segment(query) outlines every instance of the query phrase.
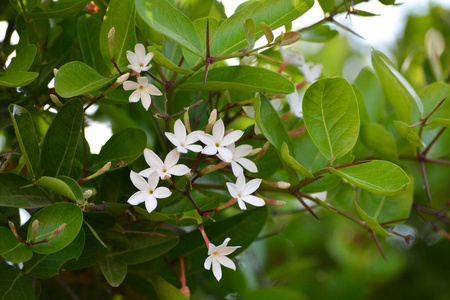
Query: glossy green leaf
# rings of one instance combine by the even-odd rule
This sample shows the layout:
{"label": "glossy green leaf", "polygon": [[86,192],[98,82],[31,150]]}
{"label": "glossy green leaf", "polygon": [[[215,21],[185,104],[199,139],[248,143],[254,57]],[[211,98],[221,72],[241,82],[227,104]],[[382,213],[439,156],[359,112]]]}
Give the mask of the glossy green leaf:
{"label": "glossy green leaf", "polygon": [[[222,23],[213,38],[211,45],[211,55],[214,56],[228,54],[245,47],[247,43],[242,25],[247,19],[252,18],[256,24],[263,22],[267,24],[270,28],[275,29],[286,24],[296,19],[302,15],[313,6],[314,1],[310,0],[263,0],[252,2],[231,16]],[[259,39],[263,34],[262,28],[256,28],[256,39]]]}
{"label": "glossy green leaf", "polygon": [[405,123],[400,121],[394,121],[393,123],[396,130],[401,136],[405,138],[414,146],[419,147],[423,147],[424,145],[419,136],[417,132],[418,132],[417,128],[409,128],[408,124]]}
{"label": "glossy green leaf", "polygon": [[23,275],[19,269],[6,264],[0,264],[0,299],[5,300],[10,300],[23,299],[32,300],[36,299],[35,294],[31,285],[31,280]]}
{"label": "glossy green leaf", "polygon": [[381,125],[377,123],[368,123],[361,126],[361,131],[360,135],[363,142],[368,149],[373,150],[376,155],[382,159],[393,161],[398,160],[398,152],[396,142],[394,136]]}
{"label": "glossy green leaf", "polygon": [[400,121],[402,121],[408,124],[413,124],[416,120],[417,122],[424,109],[423,105],[418,95],[402,75],[396,70],[382,53],[373,50],[372,55],[372,64],[382,84],[385,93],[395,111],[396,114]]}
{"label": "glossy green leaf", "polygon": [[333,161],[349,152],[354,146],[358,138],[360,121],[356,96],[350,84],[344,78],[338,77],[319,80],[311,85],[306,92],[303,101],[303,114],[306,127],[312,139],[319,150],[327,159]]}
{"label": "glossy green leaf", "polygon": [[386,230],[382,228],[378,222],[369,216],[364,212],[357,203],[356,201],[355,204],[355,205],[359,214],[362,219],[372,231],[376,232],[375,233],[385,237],[389,237],[391,236]]}
{"label": "glossy green leaf", "polygon": [[442,118],[436,118],[427,123],[427,125],[434,125],[446,127],[450,127],[450,119]]}
{"label": "glossy green leaf", "polygon": [[338,169],[329,168],[330,172],[343,178],[355,185],[376,194],[391,196],[395,195],[406,189],[407,185],[411,182],[406,173],[399,167],[391,162],[374,160],[369,162]]}
{"label": "glossy green leaf", "polygon": [[52,238],[48,242],[30,246],[34,252],[41,254],[47,254],[54,253],[68,246],[76,237],[80,231],[83,220],[83,214],[81,210],[77,205],[69,203],[55,203],[50,206],[44,208],[37,212],[32,218],[29,223],[27,235],[29,241],[32,237],[32,224],[36,218],[39,222],[39,226],[36,238],[36,242],[41,241],[50,236],[63,224],[66,224],[65,228],[58,234]]}
{"label": "glossy green leaf", "polygon": [[28,246],[18,241],[18,240],[14,235],[8,228],[4,227],[0,227],[0,241],[1,239],[0,248],[0,255],[3,259],[13,263],[26,262],[32,257],[33,253]]}
{"label": "glossy green leaf", "polygon": [[39,73],[33,72],[13,72],[11,73],[5,74],[2,76],[0,76],[0,86],[11,87],[16,87],[25,86],[29,84],[33,81],[38,77]]}
{"label": "glossy green leaf", "polygon": [[111,170],[127,166],[141,156],[147,144],[147,137],[144,131],[140,129],[128,128],[113,135],[101,149],[99,155],[95,157],[91,170],[96,171],[102,167],[108,162],[111,162]]}
{"label": "glossy green leaf", "polygon": [[[40,190],[33,186],[31,186],[31,181],[29,181],[25,178],[21,176],[11,173],[0,173],[0,206],[12,207],[21,208],[37,208],[47,206],[51,204],[51,203]],[[25,186],[30,186],[22,189]]]}
{"label": "glossy green leaf", "polygon": [[82,252],[84,246],[85,240],[85,233],[82,227],[76,238],[66,247],[54,253],[48,254],[39,254],[35,253],[32,259],[28,261],[24,264],[24,268],[27,273],[31,273],[34,277],[39,278],[49,278],[54,276],[58,274],[63,264],[69,260],[74,259],[78,259]]}
{"label": "glossy green leaf", "polygon": [[362,94],[367,112],[371,121],[374,122],[378,122],[385,117],[386,111],[386,103],[382,87],[375,73],[367,67],[362,69],[356,78],[354,84],[359,90]]}
{"label": "glossy green leaf", "polygon": [[163,300],[188,300],[189,298],[184,295],[179,289],[163,279],[163,278],[157,275],[154,275],[149,278],[146,280],[150,282],[154,289],[157,295],[158,299]]}
{"label": "glossy green leaf", "polygon": [[35,45],[34,44],[30,44],[18,52],[16,57],[12,59],[11,63],[10,64],[6,70],[6,74],[14,72],[27,72],[30,68],[34,60],[37,53],[37,49]]}
{"label": "glossy green leaf", "polygon": [[175,7],[166,0],[136,0],[136,10],[143,20],[151,27],[169,38],[182,47],[202,57],[201,48],[201,43],[197,33],[191,21]]}
{"label": "glossy green leaf", "polygon": [[105,63],[100,48],[100,33],[102,24],[100,20],[90,15],[86,14],[79,17],[77,23],[77,29],[80,46],[84,61],[88,65],[95,69],[98,73],[103,74],[109,73],[109,67]]}
{"label": "glossy green leaf", "polygon": [[319,43],[323,43],[330,40],[339,35],[338,31],[336,30],[331,29],[328,25],[321,25],[319,26],[315,26],[306,30],[301,32],[302,34],[302,40],[305,41]]}
{"label": "glossy green leaf", "polygon": [[32,19],[60,18],[66,18],[83,11],[88,3],[91,2],[88,0],[65,0],[67,1],[52,2],[52,6],[42,12],[37,12],[28,14],[28,17]]}
{"label": "glossy green leaf", "polygon": [[136,13],[135,0],[111,0],[108,6],[108,9],[104,18],[103,21],[100,34],[100,48],[104,61],[111,71],[115,72],[113,65],[110,60],[111,58],[108,42],[108,34],[113,26],[115,30],[113,49],[113,53],[116,63],[121,70],[125,71],[129,63],[126,56],[126,51],[135,51],[134,49],[137,42],[136,37],[135,17]]}
{"label": "glossy green leaf", "polygon": [[189,75],[195,73],[191,70],[190,70],[180,67],[164,56],[161,52],[157,51],[154,47],[150,46],[146,48],[148,52],[153,52],[154,56],[152,60],[154,61],[158,64],[176,73],[182,74],[185,75]]}
{"label": "glossy green leaf", "polygon": [[294,159],[289,153],[289,148],[288,146],[284,141],[281,148],[281,157],[285,164],[286,164],[291,167],[296,171],[300,173],[303,177],[308,178],[314,178],[313,174]]}
{"label": "glossy green leaf", "polygon": [[248,66],[230,66],[226,67],[218,67],[210,70],[208,74],[206,85],[203,85],[204,71],[198,72],[179,87],[180,90],[191,90],[195,91],[199,90],[216,91],[220,91],[229,90],[227,91],[250,92],[281,93],[286,94],[294,92],[294,84],[283,76],[275,72],[260,68]]}
{"label": "glossy green leaf", "polygon": [[40,152],[39,143],[36,132],[33,120],[30,114],[26,109],[22,107],[17,105],[11,104],[9,107],[9,111],[14,127],[15,132],[19,145],[22,154],[26,162],[27,166],[27,170],[29,177],[34,178],[37,173],[39,173],[40,165]]}
{"label": "glossy green leaf", "polygon": [[99,262],[100,268],[104,276],[107,281],[111,286],[116,287],[120,285],[124,280],[127,273],[127,265],[124,261],[117,257],[107,257]]}
{"label": "glossy green leaf", "polygon": [[67,98],[82,95],[96,91],[113,82],[115,78],[110,78],[104,77],[98,73],[92,68],[86,64],[78,61],[72,61],[62,66],[55,77],[55,91],[62,97]]}
{"label": "glossy green leaf", "polygon": [[294,149],[290,138],[276,111],[265,95],[261,94],[257,96],[257,97],[254,103],[255,111],[255,119],[261,131],[271,144],[281,151],[283,143],[286,143],[289,149]]}
{"label": "glossy green leaf", "polygon": [[41,164],[44,175],[55,177],[62,175],[70,175],[73,161],[79,136],[80,136],[84,112],[82,102],[77,98],[66,103],[59,111],[53,120],[45,136],[42,147],[41,154]]}
{"label": "glossy green leaf", "polygon": [[63,197],[66,197],[70,199],[79,203],[82,203],[84,199],[83,192],[81,188],[75,180],[69,177],[63,176],[57,178],[53,177],[43,176],[37,180],[36,183],[37,186],[51,191]]}

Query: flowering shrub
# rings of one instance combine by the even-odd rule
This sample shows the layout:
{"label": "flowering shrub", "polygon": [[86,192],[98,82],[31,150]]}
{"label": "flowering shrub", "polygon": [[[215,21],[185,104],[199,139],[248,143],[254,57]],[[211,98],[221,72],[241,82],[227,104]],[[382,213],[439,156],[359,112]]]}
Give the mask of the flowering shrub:
{"label": "flowering shrub", "polygon": [[[265,234],[272,234],[270,224],[284,213],[307,212],[319,220],[334,213],[355,224],[374,241],[374,246],[386,259],[380,238],[399,236],[408,244],[414,236],[400,233],[395,226],[407,222],[413,206],[435,231],[448,238],[449,233],[423,214],[434,216],[444,223],[449,219],[436,214],[445,199],[434,199],[427,177],[426,164],[448,165],[448,138],[443,131],[449,126],[448,84],[431,82],[419,96],[407,79],[382,52],[373,50],[371,58],[373,70],[363,68],[353,84],[328,72],[322,64],[311,62],[294,46],[303,37],[326,43],[338,33],[323,22],[337,23],[334,17],[340,13],[372,15],[357,9],[357,1],[319,1],[326,18],[312,26],[274,36],[272,31],[299,18],[314,5],[312,0],[266,0],[245,2],[227,19],[219,1],[182,1],[175,4],[168,0],[52,1],[19,1],[6,4],[12,16],[7,23],[19,32],[20,42],[14,48],[3,47],[6,54],[14,49],[17,55],[0,73],[2,107],[7,103],[9,114],[0,169],[0,299],[34,299],[51,295],[50,278],[54,277],[71,298],[77,299],[77,286],[112,286],[90,296],[84,288],[84,298],[112,296],[176,299],[189,299],[196,277],[209,281],[213,275],[217,281],[232,275],[220,267],[235,270],[241,267],[232,260]],[[97,154],[92,153],[85,132],[91,120],[109,119],[114,133]],[[88,272],[92,283],[70,281],[69,276]],[[32,215],[29,221],[19,218],[19,209]],[[424,188],[427,202],[413,193]],[[240,65],[231,66],[226,63],[232,58],[240,60]],[[199,299],[209,290],[196,287]],[[212,8],[207,12],[199,9],[207,2]],[[259,38],[265,39],[262,46],[254,46]],[[54,88],[47,87],[54,75]],[[446,65],[435,59],[440,69]],[[252,300],[251,292],[243,292]],[[415,163],[414,168],[403,160]],[[91,279],[101,273],[101,279]]]}

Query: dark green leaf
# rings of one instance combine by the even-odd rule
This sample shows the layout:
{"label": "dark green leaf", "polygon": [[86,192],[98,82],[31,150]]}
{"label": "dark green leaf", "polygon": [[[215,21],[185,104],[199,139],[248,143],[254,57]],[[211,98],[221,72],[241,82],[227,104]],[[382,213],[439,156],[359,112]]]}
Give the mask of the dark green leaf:
{"label": "dark green leaf", "polygon": [[[328,202],[339,209],[347,211],[352,207],[355,199],[355,194],[354,187],[348,183],[343,182],[327,192],[327,202]],[[376,195],[371,193],[370,193],[372,195]]]}
{"label": "dark green leaf", "polygon": [[382,228],[377,221],[372,218],[365,213],[355,201],[355,205],[359,214],[362,219],[367,225],[370,229],[374,231],[375,233],[385,237],[390,237],[391,235]]}
{"label": "dark green leaf", "polygon": [[32,19],[58,18],[64,18],[72,16],[84,10],[86,6],[86,4],[90,2],[89,0],[65,0],[67,1],[52,2],[52,6],[42,12],[37,12],[28,14],[28,17]]}
{"label": "dark green leaf", "polygon": [[107,257],[102,260],[99,263],[102,272],[104,276],[107,281],[111,286],[116,287],[120,285],[124,280],[127,273],[127,265],[124,261],[117,257]]}
{"label": "dark green leaf", "polygon": [[36,299],[33,289],[31,285],[30,279],[22,275],[20,269],[15,268],[11,266],[4,264],[0,264],[0,299],[5,300],[12,300],[23,299],[32,300]]}
{"label": "dark green leaf", "polygon": [[180,290],[171,284],[166,281],[161,277],[157,275],[154,275],[147,279],[151,284],[156,292],[158,299],[163,300],[188,300],[189,298],[184,295]]}
{"label": "dark green leaf", "polygon": [[21,176],[15,174],[9,173],[0,173],[0,206],[23,208],[35,208],[42,207],[52,204],[36,187],[32,186],[20,189],[18,189],[22,187],[31,185],[31,182]]}
{"label": "dark green leaf", "polygon": [[0,227],[0,241],[1,239],[0,248],[0,255],[3,259],[13,263],[26,262],[32,257],[33,253],[29,248],[29,247],[19,241],[10,230],[4,227]]}

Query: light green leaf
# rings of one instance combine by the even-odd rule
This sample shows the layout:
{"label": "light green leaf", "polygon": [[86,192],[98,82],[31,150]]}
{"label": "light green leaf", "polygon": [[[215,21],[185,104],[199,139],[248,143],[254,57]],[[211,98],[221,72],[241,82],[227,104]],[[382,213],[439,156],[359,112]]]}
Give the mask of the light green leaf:
{"label": "light green leaf", "polygon": [[367,190],[373,193],[390,196],[394,196],[404,190],[410,182],[410,180],[406,173],[399,167],[391,162],[374,160],[369,162],[350,166],[348,167],[337,169],[331,167],[329,168],[330,172],[343,178],[355,185],[359,187]]}
{"label": "light green leaf", "polygon": [[[355,199],[355,194],[354,187],[348,183],[343,182],[327,192],[327,201],[335,207],[342,210],[347,211],[352,207]],[[376,195],[371,193],[370,193],[372,195]]]}
{"label": "light green leaf", "polygon": [[3,259],[8,261],[14,263],[26,262],[32,257],[33,253],[29,248],[29,247],[22,243],[18,241],[18,240],[10,230],[5,227],[0,227],[0,241],[1,239],[0,248],[0,255]]}
{"label": "light green leaf", "polygon": [[256,40],[256,27],[255,23],[253,19],[250,18],[244,21],[244,32],[247,43],[249,47],[252,47],[254,44]]}
{"label": "light green leaf", "polygon": [[98,73],[96,71],[86,64],[78,61],[72,61],[62,66],[55,77],[55,91],[62,97],[67,98],[82,95],[96,91],[111,83],[116,79],[104,77]]}
{"label": "light green leaf", "polygon": [[383,159],[393,161],[398,161],[398,154],[396,142],[394,136],[381,125],[377,123],[365,123],[361,128],[361,139],[368,149],[373,150],[376,155]]}
{"label": "light green leaf", "polygon": [[204,71],[198,72],[183,84],[179,86],[179,90],[195,90],[220,91],[229,90],[227,91],[250,92],[281,93],[286,94],[294,92],[294,84],[283,76],[275,72],[260,68],[248,66],[230,66],[226,67],[218,67],[210,70],[208,74],[206,85],[203,85]]}
{"label": "light green leaf", "polygon": [[182,74],[185,75],[189,75],[194,73],[193,71],[180,67],[165,57],[161,52],[157,51],[154,47],[150,46],[148,47],[147,48],[148,52],[153,52],[154,54],[153,61],[154,61],[158,64],[176,73]]}
{"label": "light green leaf", "polygon": [[434,125],[446,127],[450,127],[450,119],[442,118],[436,118],[427,123],[427,125]]}
{"label": "light green leaf", "polygon": [[83,192],[81,188],[75,180],[69,177],[63,176],[59,176],[58,178],[45,176],[43,176],[36,181],[36,185],[39,187],[45,188],[57,194],[70,199],[79,203],[82,203],[84,199]]}
{"label": "light green leaf", "polygon": [[171,39],[182,47],[202,57],[201,48],[201,44],[197,33],[191,21],[175,7],[166,0],[136,0],[136,10],[143,20],[151,27]]}
{"label": "light green leaf", "polygon": [[30,44],[22,49],[18,52],[16,57],[12,60],[10,64],[6,70],[6,74],[12,73],[15,72],[27,72],[30,68],[31,67],[37,52],[37,48],[34,44]]}
{"label": "light green leaf", "polygon": [[116,287],[120,285],[124,280],[127,273],[127,265],[124,261],[117,257],[107,257],[100,261],[99,262],[100,267],[104,276],[107,281],[111,286]]}
{"label": "light green leaf", "polygon": [[36,299],[36,297],[32,287],[30,279],[22,275],[20,269],[11,266],[6,264],[0,264],[0,299],[5,300],[10,300],[23,299],[32,300]]}
{"label": "light green leaf", "polygon": [[33,81],[38,77],[39,73],[33,72],[13,72],[11,73],[5,74],[2,76],[0,76],[0,86],[11,87],[16,87],[25,86],[29,84]]}
{"label": "light green leaf", "polygon": [[417,132],[417,128],[409,128],[408,124],[405,123],[401,121],[396,121],[396,119],[393,123],[396,130],[400,135],[406,139],[414,146],[419,147],[423,147],[424,145],[419,136]]}
{"label": "light green leaf", "polygon": [[[270,28],[275,29],[288,23],[296,19],[302,15],[312,7],[314,2],[313,0],[263,0],[259,1],[254,1],[235,13],[223,22],[212,39],[211,48],[211,56],[225,55],[233,52],[245,47],[247,43],[242,25],[247,19],[252,18],[256,24],[263,22],[267,24]],[[258,39],[263,35],[263,31],[258,26],[256,33],[256,39]]]}
{"label": "light green leaf", "polygon": [[53,5],[48,8],[42,12],[28,13],[28,17],[32,19],[60,18],[64,18],[72,16],[84,10],[86,6],[86,4],[90,2],[89,0],[65,0],[67,1],[51,2]]}
{"label": "light green leaf", "polygon": [[113,65],[110,61],[111,57],[108,44],[108,34],[113,26],[115,30],[113,49],[113,53],[116,63],[120,70],[124,71],[127,67],[129,63],[126,55],[126,51],[135,51],[134,49],[137,42],[136,37],[135,17],[136,13],[134,0],[111,0],[108,6],[108,9],[104,18],[103,21],[100,34],[100,49],[106,64],[112,72],[115,72]]}
{"label": "light green leaf", "polygon": [[376,232],[375,233],[385,237],[389,237],[391,236],[385,229],[380,226],[378,222],[366,214],[360,207],[356,201],[355,204],[355,205],[359,214],[362,219],[372,231]]}
{"label": "light green leaf", "polygon": [[50,206],[43,208],[34,215],[30,221],[27,234],[27,240],[31,240],[33,234],[32,231],[32,224],[36,218],[39,222],[39,226],[36,238],[36,242],[41,241],[50,236],[63,224],[66,224],[65,228],[58,234],[47,242],[31,246],[31,249],[35,252],[41,254],[47,254],[54,253],[68,246],[76,237],[80,231],[83,220],[83,214],[81,210],[77,205],[69,203],[55,203]]}
{"label": "light green leaf", "polygon": [[333,30],[327,25],[322,25],[320,26],[315,26],[306,30],[301,32],[302,34],[302,41],[305,41],[319,43],[323,43],[330,40],[339,35],[338,31],[337,30]]}
{"label": "light green leaf", "polygon": [[283,143],[281,149],[281,157],[285,164],[289,166],[306,178],[314,178],[314,175],[308,170],[299,163],[291,156],[289,154],[289,148],[285,141]]}
{"label": "light green leaf", "polygon": [[26,162],[27,166],[27,172],[29,173],[29,177],[34,178],[36,174],[40,172],[40,152],[39,143],[36,132],[33,120],[30,114],[26,109],[22,107],[17,105],[11,104],[9,107],[9,113],[10,113],[21,152]]}
{"label": "light green leaf", "polygon": [[[23,208],[37,208],[46,206],[52,203],[35,187],[31,185],[31,181],[29,181],[23,177],[12,173],[0,173],[0,206]],[[20,188],[24,186],[30,186],[26,188]]]}
{"label": "light green leaf", "polygon": [[147,279],[151,284],[156,292],[158,299],[163,300],[188,300],[189,298],[184,295],[179,289],[163,279],[163,278],[157,275],[154,275]]}
{"label": "light green leaf", "polygon": [[439,104],[443,99],[446,99],[442,104],[431,116],[428,121],[429,122],[435,119],[445,118],[449,118],[450,112],[450,85],[443,82],[436,82],[429,85],[421,92],[420,96],[423,101],[424,107],[424,115],[426,116],[430,114]]}
{"label": "light green leaf", "polygon": [[350,84],[344,78],[338,77],[319,80],[311,85],[306,92],[303,101],[303,114],[306,127],[312,139],[319,150],[325,157],[332,162],[336,159],[348,153],[354,146],[358,138],[360,121],[356,96]]}
{"label": "light green leaf", "polygon": [[353,84],[358,88],[362,95],[369,117],[372,122],[378,122],[384,118],[386,114],[386,101],[384,96],[383,89],[378,79],[373,71],[367,67],[362,69],[356,78]]}
{"label": "light green leaf", "polygon": [[395,69],[384,55],[377,51],[372,51],[372,64],[382,84],[384,91],[393,107],[398,118],[402,121],[408,124],[412,124],[419,119],[424,110],[423,105],[418,95],[402,75]]}

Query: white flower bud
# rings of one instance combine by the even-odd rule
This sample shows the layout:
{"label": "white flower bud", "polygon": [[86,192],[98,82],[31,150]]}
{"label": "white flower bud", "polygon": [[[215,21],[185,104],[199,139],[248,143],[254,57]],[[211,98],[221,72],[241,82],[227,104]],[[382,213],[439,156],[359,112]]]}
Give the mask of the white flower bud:
{"label": "white flower bud", "polygon": [[50,97],[53,103],[59,107],[62,107],[63,105],[57,96],[53,94],[50,94]]}
{"label": "white flower bud", "polygon": [[130,73],[128,72],[122,75],[117,78],[116,83],[120,84],[119,85],[124,83],[129,78],[130,74]]}
{"label": "white flower bud", "polygon": [[89,199],[92,195],[93,194],[92,190],[89,189],[87,190],[83,193],[83,195],[85,199]]}
{"label": "white flower bud", "polygon": [[108,33],[108,39],[110,40],[114,38],[115,32],[115,27],[112,27]]}
{"label": "white flower bud", "polygon": [[58,71],[58,69],[56,68],[53,69],[54,76],[56,76]]}

